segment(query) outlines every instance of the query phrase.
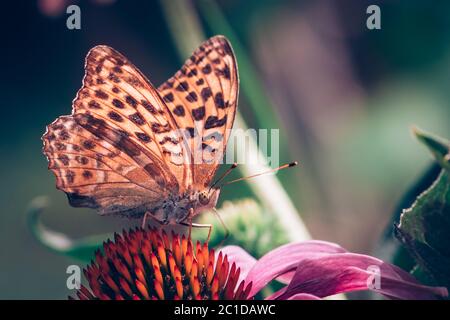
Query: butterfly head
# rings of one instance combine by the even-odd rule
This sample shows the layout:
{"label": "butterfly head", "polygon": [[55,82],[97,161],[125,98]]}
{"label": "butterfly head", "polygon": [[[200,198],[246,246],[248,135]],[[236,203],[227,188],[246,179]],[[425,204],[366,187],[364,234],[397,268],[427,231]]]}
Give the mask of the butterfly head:
{"label": "butterfly head", "polygon": [[197,200],[196,211],[199,212],[205,210],[210,209],[216,206],[219,196],[220,192],[220,188],[212,188],[208,189],[205,189],[197,193]]}

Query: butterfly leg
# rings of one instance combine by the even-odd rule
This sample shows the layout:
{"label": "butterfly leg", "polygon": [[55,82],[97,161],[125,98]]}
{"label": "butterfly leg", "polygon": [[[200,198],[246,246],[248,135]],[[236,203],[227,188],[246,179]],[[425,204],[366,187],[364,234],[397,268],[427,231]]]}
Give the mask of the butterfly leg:
{"label": "butterfly leg", "polygon": [[191,223],[192,228],[193,227],[200,228],[209,228],[208,233],[207,239],[206,242],[209,243],[211,234],[212,232],[212,228],[213,228],[212,224],[205,224]]}
{"label": "butterfly leg", "polygon": [[146,225],[147,221],[147,218],[149,214],[148,210],[147,212],[145,212],[142,222],[142,229],[144,229]]}
{"label": "butterfly leg", "polygon": [[188,226],[189,228],[189,237],[190,239],[191,230],[193,227],[198,228],[209,228],[207,239],[206,243],[207,242],[209,242],[212,231],[213,226],[210,224],[202,224],[194,223],[190,220],[189,224],[184,222],[180,223],[181,225]]}
{"label": "butterfly leg", "polygon": [[223,239],[221,241],[219,245],[219,247],[222,246],[225,241],[229,236],[230,234],[229,230],[224,222],[221,217],[219,213],[215,207],[213,207],[212,210],[215,215],[220,222],[225,231],[225,235]]}
{"label": "butterfly leg", "polygon": [[192,219],[194,211],[192,207],[191,209],[190,207],[188,216],[189,226],[188,235],[188,239],[191,239],[192,225]]}
{"label": "butterfly leg", "polygon": [[147,211],[144,215],[142,223],[142,228],[145,228],[146,224],[149,217],[160,225],[164,225],[167,224],[163,221],[158,220],[151,212]]}

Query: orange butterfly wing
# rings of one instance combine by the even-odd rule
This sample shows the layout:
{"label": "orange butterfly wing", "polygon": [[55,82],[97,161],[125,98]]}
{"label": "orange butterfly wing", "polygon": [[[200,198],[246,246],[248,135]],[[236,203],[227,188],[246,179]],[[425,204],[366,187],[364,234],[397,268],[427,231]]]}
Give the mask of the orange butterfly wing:
{"label": "orange butterfly wing", "polygon": [[172,113],[179,127],[187,130],[193,138],[188,141],[188,148],[190,155],[190,163],[194,187],[201,189],[209,185],[216,172],[225,152],[227,143],[234,121],[237,106],[239,83],[236,59],[230,44],[224,36],[215,36],[202,44],[185,63],[181,69],[171,78],[158,88],[161,95]]}
{"label": "orange butterfly wing", "polygon": [[187,174],[188,169],[182,160],[184,156],[183,145],[175,133],[177,128],[172,116],[156,90],[144,76],[123,56],[111,48],[104,46],[97,46],[90,51],[86,59],[86,71],[82,87],[73,103],[72,115],[60,117],[48,127],[43,137],[45,154],[49,161],[49,167],[56,175],[58,188],[66,192],[72,205],[96,208],[103,214],[141,215],[152,208],[170,193],[176,194],[185,190],[188,183]]}

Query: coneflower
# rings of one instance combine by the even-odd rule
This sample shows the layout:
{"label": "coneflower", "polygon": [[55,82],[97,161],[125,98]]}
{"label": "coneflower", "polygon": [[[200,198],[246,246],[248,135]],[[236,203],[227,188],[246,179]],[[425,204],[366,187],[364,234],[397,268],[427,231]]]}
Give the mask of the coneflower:
{"label": "coneflower", "polygon": [[103,252],[97,251],[94,260],[84,269],[84,274],[89,284],[89,289],[82,285],[76,294],[80,300],[89,299],[115,300],[130,299],[176,300],[187,299],[206,300],[229,299],[243,299],[251,289],[251,284],[245,285],[244,281],[236,288],[240,273],[239,269],[234,262],[230,263],[226,255],[219,253],[216,258],[214,250],[208,248],[208,244],[199,242],[194,245],[190,238],[173,233],[169,237],[165,231],[150,229],[137,229],[114,235],[114,241],[109,240],[103,244]]}

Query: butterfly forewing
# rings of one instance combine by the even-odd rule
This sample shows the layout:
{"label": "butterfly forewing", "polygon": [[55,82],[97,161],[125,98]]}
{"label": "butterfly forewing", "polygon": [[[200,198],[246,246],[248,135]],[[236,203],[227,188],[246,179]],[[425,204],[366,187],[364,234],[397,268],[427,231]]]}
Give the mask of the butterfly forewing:
{"label": "butterfly forewing", "polygon": [[190,162],[194,185],[199,188],[209,185],[223,157],[230,132],[234,122],[238,96],[238,79],[237,64],[231,46],[224,36],[216,36],[203,43],[193,54],[176,74],[158,88],[164,101],[171,111],[179,127],[186,130],[191,138],[188,142],[188,148],[190,155]]}
{"label": "butterfly forewing", "polygon": [[[82,87],[75,98],[71,115],[61,117],[48,126],[43,138],[44,150],[49,162],[49,167],[56,175],[58,188],[66,192],[72,205],[96,208],[103,214],[114,214],[137,217],[160,206],[162,201],[170,195],[182,194],[187,190],[209,184],[219,164],[217,150],[224,152],[229,133],[227,129],[232,128],[236,107],[238,84],[236,63],[229,42],[224,37],[214,37],[203,44],[176,74],[157,90],[138,69],[121,54],[108,46],[96,46],[86,56],[85,74]],[[194,146],[194,139],[179,135],[180,131],[194,132],[200,139],[205,161],[195,160],[190,149]]]}
{"label": "butterfly forewing", "polygon": [[[176,136],[176,125],[166,107],[155,88],[137,68],[122,55],[113,49],[106,46],[97,46],[90,51],[86,59],[86,73],[83,83],[83,87],[79,92],[73,104],[73,114],[81,113],[91,115],[106,122],[108,126],[128,136],[129,140],[142,147],[145,153],[154,159],[153,164],[149,163],[165,175],[168,183],[167,188],[184,188],[187,182],[183,180],[185,169],[183,165],[183,149]],[[161,141],[169,140],[175,142],[167,146],[162,146]]]}

